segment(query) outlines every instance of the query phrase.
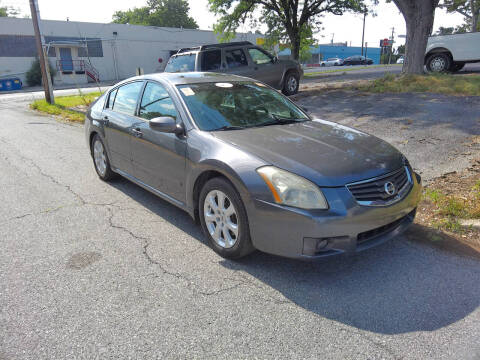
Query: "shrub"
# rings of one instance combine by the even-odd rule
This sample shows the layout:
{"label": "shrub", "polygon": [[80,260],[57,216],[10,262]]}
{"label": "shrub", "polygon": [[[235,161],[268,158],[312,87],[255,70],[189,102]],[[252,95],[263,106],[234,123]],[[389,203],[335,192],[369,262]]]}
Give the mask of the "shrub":
{"label": "shrub", "polygon": [[[41,85],[42,83],[42,77],[41,73],[40,62],[38,58],[36,58],[32,63],[30,68],[26,74],[26,80],[28,85],[30,86]],[[53,85],[53,79],[56,73],[56,69],[51,66],[50,62],[48,62],[48,66],[49,66],[52,83]]]}

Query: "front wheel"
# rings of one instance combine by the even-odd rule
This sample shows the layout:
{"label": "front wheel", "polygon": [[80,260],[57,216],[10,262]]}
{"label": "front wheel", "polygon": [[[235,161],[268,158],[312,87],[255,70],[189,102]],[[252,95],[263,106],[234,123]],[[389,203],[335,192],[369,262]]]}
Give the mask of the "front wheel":
{"label": "front wheel", "polygon": [[224,258],[237,259],[247,255],[255,250],[251,242],[247,214],[243,203],[234,187],[226,179],[220,178],[213,178],[207,182],[201,191],[199,199],[199,208],[200,220],[203,231],[214,251]]}
{"label": "front wheel", "polygon": [[437,53],[429,56],[426,63],[427,69],[430,72],[439,73],[448,72],[450,68],[452,62],[450,57],[447,54],[443,53]]}
{"label": "front wheel", "polygon": [[297,93],[299,88],[299,77],[296,73],[292,72],[290,72],[285,76],[283,88],[282,90],[285,95],[290,96],[288,95],[293,95]]}

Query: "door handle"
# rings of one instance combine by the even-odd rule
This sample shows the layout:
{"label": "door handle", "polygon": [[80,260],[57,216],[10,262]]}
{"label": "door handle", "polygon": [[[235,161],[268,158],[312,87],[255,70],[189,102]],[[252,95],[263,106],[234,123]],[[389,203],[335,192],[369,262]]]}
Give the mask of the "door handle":
{"label": "door handle", "polygon": [[131,130],[134,136],[140,138],[144,135],[143,134],[138,127],[137,129],[133,129]]}

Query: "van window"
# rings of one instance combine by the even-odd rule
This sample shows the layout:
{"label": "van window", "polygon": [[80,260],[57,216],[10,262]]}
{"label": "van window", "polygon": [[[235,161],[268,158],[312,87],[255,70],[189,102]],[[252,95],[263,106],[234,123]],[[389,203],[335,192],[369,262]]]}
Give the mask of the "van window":
{"label": "van window", "polygon": [[202,57],[201,70],[204,71],[212,71],[220,69],[221,65],[221,51],[219,50],[212,50],[210,51],[206,51],[202,53]]}
{"label": "van window", "polygon": [[164,71],[172,73],[177,72],[186,72],[195,71],[195,66],[196,54],[192,53],[191,54],[177,55],[170,58],[166,66]]}

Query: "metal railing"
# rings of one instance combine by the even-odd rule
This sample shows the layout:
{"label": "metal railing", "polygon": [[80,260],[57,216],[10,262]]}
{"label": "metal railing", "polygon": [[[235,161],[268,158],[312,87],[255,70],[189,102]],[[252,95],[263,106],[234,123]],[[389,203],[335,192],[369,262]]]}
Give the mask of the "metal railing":
{"label": "metal railing", "polygon": [[84,60],[57,60],[56,63],[57,70],[63,72],[63,73],[67,72],[84,73],[85,71],[85,64]]}

